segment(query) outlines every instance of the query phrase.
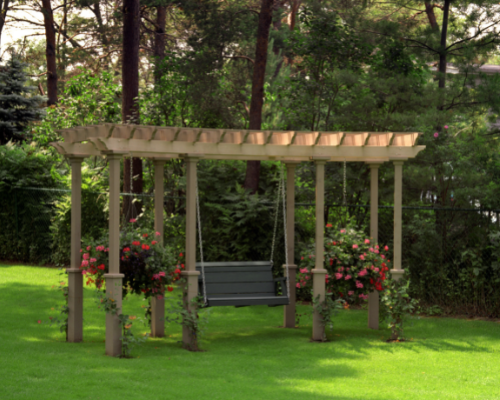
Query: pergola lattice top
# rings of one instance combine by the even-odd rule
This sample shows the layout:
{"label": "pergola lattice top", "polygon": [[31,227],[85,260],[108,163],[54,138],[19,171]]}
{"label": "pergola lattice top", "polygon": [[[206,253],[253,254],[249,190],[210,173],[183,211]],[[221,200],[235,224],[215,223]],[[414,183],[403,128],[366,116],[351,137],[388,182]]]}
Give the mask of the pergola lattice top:
{"label": "pergola lattice top", "polygon": [[234,130],[164,127],[146,126],[126,124],[104,124],[98,125],[65,129],[59,131],[65,141],[52,143],[60,154],[85,157],[117,153],[130,155],[135,157],[166,158],[177,158],[187,154],[192,155],[198,154],[204,158],[219,159],[305,161],[312,159],[323,159],[327,161],[384,161],[413,158],[426,147],[416,145],[420,133],[380,132],[315,132]]}

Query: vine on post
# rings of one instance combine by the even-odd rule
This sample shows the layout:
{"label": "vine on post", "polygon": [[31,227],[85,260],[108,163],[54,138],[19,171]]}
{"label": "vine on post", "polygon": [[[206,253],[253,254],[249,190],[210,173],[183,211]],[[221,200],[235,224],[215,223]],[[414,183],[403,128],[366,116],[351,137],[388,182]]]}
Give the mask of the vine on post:
{"label": "vine on post", "polygon": [[316,312],[320,315],[321,320],[321,324],[323,328],[323,337],[322,341],[327,341],[326,332],[327,326],[332,332],[333,328],[333,316],[338,312],[336,311],[343,308],[344,300],[341,299],[333,300],[332,293],[327,293],[324,300],[320,302],[320,294],[313,298],[313,313]]}

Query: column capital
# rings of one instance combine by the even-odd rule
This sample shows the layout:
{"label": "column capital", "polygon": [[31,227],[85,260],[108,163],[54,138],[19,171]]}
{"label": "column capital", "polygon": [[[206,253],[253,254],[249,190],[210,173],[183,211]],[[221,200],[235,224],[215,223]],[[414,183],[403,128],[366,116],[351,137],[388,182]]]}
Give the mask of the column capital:
{"label": "column capital", "polygon": [[154,164],[156,165],[157,164],[163,165],[167,161],[172,159],[172,157],[153,157],[152,159]]}
{"label": "column capital", "polygon": [[82,155],[74,154],[66,154],[65,156],[70,162],[71,163],[79,163],[81,164],[86,157]]}
{"label": "column capital", "polygon": [[284,160],[283,162],[287,167],[294,168],[299,164],[302,162],[299,160]]}
{"label": "column capital", "polygon": [[380,166],[385,162],[379,161],[381,162],[377,162],[369,161],[371,162],[366,162],[367,165],[372,169],[376,169],[380,168]]}
{"label": "column capital", "polygon": [[406,160],[407,162],[407,159],[395,159],[391,160],[395,166],[402,165],[403,165]]}
{"label": "column capital", "polygon": [[196,153],[187,153],[185,154],[179,155],[187,161],[190,162],[196,162],[200,159],[204,158],[204,154]]}
{"label": "column capital", "polygon": [[123,152],[119,152],[112,150],[101,151],[109,160],[114,160],[123,158],[124,156],[128,154],[129,153]]}

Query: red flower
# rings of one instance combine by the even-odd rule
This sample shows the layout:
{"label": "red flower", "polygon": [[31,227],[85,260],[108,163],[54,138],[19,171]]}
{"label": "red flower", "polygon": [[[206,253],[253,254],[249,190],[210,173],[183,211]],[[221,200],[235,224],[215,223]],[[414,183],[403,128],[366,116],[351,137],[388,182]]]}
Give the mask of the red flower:
{"label": "red flower", "polygon": [[326,228],[331,228],[334,226],[330,223],[328,223],[327,225],[326,223]]}
{"label": "red flower", "polygon": [[158,242],[154,240],[150,243],[153,245],[157,244]]}
{"label": "red flower", "polygon": [[176,274],[180,274],[181,272],[181,270],[177,269],[173,272]]}
{"label": "red flower", "polygon": [[183,253],[181,252],[179,255],[179,257],[183,257]]}
{"label": "red flower", "polygon": [[170,292],[172,292],[173,291],[173,287],[170,286],[166,289]]}
{"label": "red flower", "polygon": [[185,268],[184,264],[181,264],[181,268],[185,269],[183,268]]}
{"label": "red flower", "polygon": [[330,265],[331,267],[333,263],[333,259],[331,258],[330,258]]}
{"label": "red flower", "polygon": [[129,247],[125,247],[123,250],[123,252],[130,252],[131,251]]}
{"label": "red flower", "polygon": [[146,234],[145,232],[142,236],[145,238],[149,237],[148,236],[147,232]]}
{"label": "red flower", "polygon": [[141,244],[140,241],[134,241],[133,240],[132,245],[139,246]]}
{"label": "red flower", "polygon": [[370,280],[370,284],[374,284],[374,281],[371,277]]}
{"label": "red flower", "polygon": [[142,247],[143,250],[149,250],[150,248],[150,246],[145,244],[143,244]]}

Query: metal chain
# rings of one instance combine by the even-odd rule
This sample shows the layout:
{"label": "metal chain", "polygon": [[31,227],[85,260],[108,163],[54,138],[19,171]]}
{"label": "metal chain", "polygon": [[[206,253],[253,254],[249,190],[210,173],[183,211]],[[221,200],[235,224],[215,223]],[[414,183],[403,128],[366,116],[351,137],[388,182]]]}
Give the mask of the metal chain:
{"label": "metal chain", "polygon": [[345,206],[347,205],[346,194],[346,160],[344,160],[343,183],[343,205]]}
{"label": "metal chain", "polygon": [[200,214],[199,197],[197,177],[195,177],[196,181],[196,206],[197,212],[198,232],[199,240],[200,254],[200,258],[202,278],[203,291],[204,305],[208,305],[206,290],[205,272],[204,267],[203,251],[201,219]]}
{"label": "metal chain", "polygon": [[279,202],[281,191],[281,187],[282,183],[281,178],[279,181],[277,194],[275,212],[275,217],[273,235],[272,243],[271,248],[271,253],[270,260],[271,264],[273,264],[274,252],[276,238],[279,208]]}
{"label": "metal chain", "polygon": [[286,274],[287,294],[287,298],[290,299],[290,285],[289,266],[288,251],[287,228],[286,200],[286,187],[284,179],[283,164],[281,166],[281,183],[283,203],[284,234],[285,248],[285,262]]}

